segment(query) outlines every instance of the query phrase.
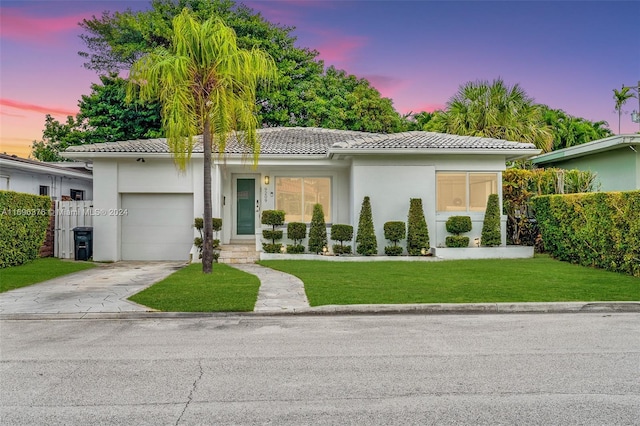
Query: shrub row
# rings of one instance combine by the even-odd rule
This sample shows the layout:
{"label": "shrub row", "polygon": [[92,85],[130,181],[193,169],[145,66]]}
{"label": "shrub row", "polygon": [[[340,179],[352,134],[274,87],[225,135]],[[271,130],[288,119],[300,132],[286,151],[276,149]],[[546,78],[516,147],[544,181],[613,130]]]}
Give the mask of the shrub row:
{"label": "shrub row", "polygon": [[557,259],[579,264],[640,276],[640,191],[619,192],[541,196],[533,198],[533,204],[544,244],[544,249]]}
{"label": "shrub row", "polygon": [[0,191],[0,268],[20,265],[37,258],[39,250],[43,243],[46,235],[46,231],[50,218],[51,201],[48,197],[10,191]]}

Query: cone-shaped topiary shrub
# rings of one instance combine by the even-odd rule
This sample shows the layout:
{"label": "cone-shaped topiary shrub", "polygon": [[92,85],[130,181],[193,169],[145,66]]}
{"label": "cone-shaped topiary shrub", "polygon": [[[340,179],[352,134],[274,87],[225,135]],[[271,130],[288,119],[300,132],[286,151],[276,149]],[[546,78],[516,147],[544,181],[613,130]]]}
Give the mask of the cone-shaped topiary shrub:
{"label": "cone-shaped topiary shrub", "polygon": [[327,244],[326,224],[325,223],[323,209],[321,204],[314,204],[312,219],[309,234],[309,252],[319,254]]}
{"label": "cone-shaped topiary shrub", "polygon": [[407,238],[407,250],[409,255],[414,256],[422,255],[421,250],[424,249],[428,251],[430,249],[428,229],[422,205],[422,200],[418,198],[416,199],[410,199],[410,205],[408,217]]}
{"label": "cone-shaped topiary shrub", "polygon": [[343,254],[351,254],[352,250],[351,245],[343,245],[343,242],[348,241],[350,242],[353,238],[353,226],[344,224],[334,224],[331,228],[331,232],[330,239],[335,241],[339,241],[341,243],[338,245],[333,245],[332,247],[334,254],[338,255]]}
{"label": "cone-shaped topiary shrub", "polygon": [[501,245],[500,211],[499,204],[499,199],[497,194],[491,194],[488,199],[483,225],[481,237],[481,245],[489,247],[497,246]]}
{"label": "cone-shaped topiary shrub", "polygon": [[467,216],[450,216],[446,223],[446,230],[455,235],[451,236],[447,236],[445,240],[445,245],[448,247],[469,247],[469,237],[459,235],[471,231],[472,227],[471,217]]}
{"label": "cone-shaped topiary shrub", "polygon": [[303,253],[305,249],[304,245],[301,244],[302,240],[306,237],[306,233],[307,229],[305,223],[295,222],[290,222],[287,226],[287,230],[288,238],[294,241],[294,245],[287,245],[287,253]]}
{"label": "cone-shaped topiary shrub", "polygon": [[271,241],[271,243],[263,243],[263,250],[267,253],[279,253],[283,244],[274,242],[283,237],[283,230],[276,230],[276,227],[284,225],[285,216],[285,212],[278,210],[265,210],[262,212],[261,223],[263,224],[272,226],[272,230],[263,230],[262,233],[264,238]]}
{"label": "cone-shaped topiary shrub", "polygon": [[384,235],[386,239],[393,243],[393,246],[385,246],[385,254],[392,256],[397,256],[401,255],[403,251],[403,247],[398,246],[398,242],[406,237],[406,227],[404,222],[400,221],[392,221],[384,223]]}
{"label": "cone-shaped topiary shrub", "polygon": [[356,240],[357,247],[356,249],[357,253],[365,256],[376,255],[377,253],[377,240],[375,235],[372,217],[370,198],[365,195],[362,205],[359,220],[358,230]]}

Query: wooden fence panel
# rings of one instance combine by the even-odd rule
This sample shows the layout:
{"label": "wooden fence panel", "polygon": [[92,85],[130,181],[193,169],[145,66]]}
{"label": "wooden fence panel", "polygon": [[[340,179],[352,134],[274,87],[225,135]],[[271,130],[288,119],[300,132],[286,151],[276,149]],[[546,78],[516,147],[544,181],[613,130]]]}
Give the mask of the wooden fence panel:
{"label": "wooden fence panel", "polygon": [[55,211],[55,247],[54,256],[64,259],[74,259],[74,234],[72,230],[76,227],[90,227],[93,223],[93,202],[88,199],[83,201],[57,201]]}

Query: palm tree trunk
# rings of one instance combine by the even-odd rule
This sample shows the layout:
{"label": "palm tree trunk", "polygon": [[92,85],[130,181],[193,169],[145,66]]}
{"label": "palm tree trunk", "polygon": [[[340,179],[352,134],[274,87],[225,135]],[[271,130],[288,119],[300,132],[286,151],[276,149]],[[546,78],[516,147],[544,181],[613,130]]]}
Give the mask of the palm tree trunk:
{"label": "palm tree trunk", "polygon": [[212,144],[210,128],[210,121],[207,117],[204,122],[203,141],[204,173],[204,197],[203,230],[202,269],[204,273],[211,273],[213,260],[213,240],[212,217],[212,201],[211,197],[212,183],[211,158],[212,156]]}
{"label": "palm tree trunk", "polygon": [[618,134],[622,133],[621,132],[621,106],[619,110],[618,109],[619,119],[619,125]]}

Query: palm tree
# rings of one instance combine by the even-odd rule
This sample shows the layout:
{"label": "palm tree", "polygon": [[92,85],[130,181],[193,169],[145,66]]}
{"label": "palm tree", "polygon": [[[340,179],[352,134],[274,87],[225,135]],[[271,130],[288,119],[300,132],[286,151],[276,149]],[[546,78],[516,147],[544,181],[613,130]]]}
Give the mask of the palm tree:
{"label": "palm tree", "polygon": [[613,98],[615,101],[615,109],[618,113],[619,121],[619,127],[618,134],[622,133],[621,132],[621,124],[622,106],[626,103],[628,99],[635,97],[634,93],[630,93],[630,87],[623,86],[620,91],[613,89],[614,94]]}
{"label": "palm tree", "polygon": [[158,99],[162,106],[162,123],[174,161],[181,170],[185,169],[193,150],[195,136],[202,134],[204,156],[203,273],[211,273],[213,260],[213,246],[211,184],[211,166],[212,148],[214,144],[220,154],[224,154],[225,144],[231,131],[241,130],[237,137],[252,151],[255,164],[259,154],[259,143],[257,139],[256,88],[259,82],[275,80],[277,71],[273,59],[267,54],[257,49],[247,50],[237,47],[235,32],[219,19],[214,17],[200,23],[186,9],[173,19],[173,31],[170,48],[160,47],[136,61],[130,71],[130,83],[128,87],[128,99],[138,96],[143,101]]}
{"label": "palm tree", "polygon": [[438,131],[455,134],[496,138],[533,143],[540,149],[547,151],[552,149],[553,137],[552,132],[544,122],[541,110],[518,84],[510,87],[506,85],[502,79],[497,79],[492,82],[484,81],[469,82],[461,86],[456,94],[448,101],[446,111],[436,114],[426,126],[428,130]]}

